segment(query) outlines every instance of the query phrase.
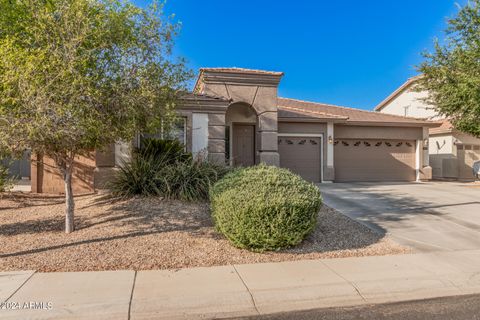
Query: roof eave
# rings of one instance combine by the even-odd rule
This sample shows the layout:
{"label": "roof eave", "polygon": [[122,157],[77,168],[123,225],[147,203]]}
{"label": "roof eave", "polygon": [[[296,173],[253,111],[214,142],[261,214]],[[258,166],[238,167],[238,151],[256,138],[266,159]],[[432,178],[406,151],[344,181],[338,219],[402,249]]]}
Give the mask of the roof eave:
{"label": "roof eave", "polygon": [[451,129],[445,129],[447,130],[432,131],[434,132],[429,131],[429,135],[432,136],[438,135],[453,134],[457,132]]}
{"label": "roof eave", "polygon": [[438,127],[438,123],[428,122],[408,122],[376,121],[350,121],[350,120],[346,122],[347,125],[364,126],[385,126],[406,127],[427,127],[431,128]]}
{"label": "roof eave", "polygon": [[336,123],[344,123],[348,120],[347,119],[329,118],[322,118],[302,117],[279,117],[278,120],[280,122],[300,122],[321,123],[325,123],[329,122]]}

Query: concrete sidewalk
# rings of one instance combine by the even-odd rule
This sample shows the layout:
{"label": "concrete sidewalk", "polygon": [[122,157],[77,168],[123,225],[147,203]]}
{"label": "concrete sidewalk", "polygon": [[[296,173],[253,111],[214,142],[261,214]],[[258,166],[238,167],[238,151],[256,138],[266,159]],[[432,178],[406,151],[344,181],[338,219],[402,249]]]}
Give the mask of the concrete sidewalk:
{"label": "concrete sidewalk", "polygon": [[480,250],[374,257],[316,260],[292,262],[258,264],[157,271],[120,271],[65,273],[36,273],[32,271],[0,273],[0,301],[7,301],[0,309],[0,319],[200,319],[245,316],[315,308],[347,306],[421,299],[445,296],[480,293]]}

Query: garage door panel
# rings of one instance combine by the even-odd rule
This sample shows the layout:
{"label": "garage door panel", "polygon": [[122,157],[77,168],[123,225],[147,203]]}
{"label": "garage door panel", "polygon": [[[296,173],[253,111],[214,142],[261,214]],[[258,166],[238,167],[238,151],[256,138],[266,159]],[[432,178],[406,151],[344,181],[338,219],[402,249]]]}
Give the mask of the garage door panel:
{"label": "garage door panel", "polygon": [[391,140],[368,140],[346,139],[340,139],[335,141],[334,153],[335,171],[335,179],[338,181],[412,181],[416,179],[415,166],[415,141]]}
{"label": "garage door panel", "polygon": [[308,181],[319,182],[321,179],[321,138],[317,137],[289,137],[279,136],[279,144],[280,166],[288,169],[298,174]]}

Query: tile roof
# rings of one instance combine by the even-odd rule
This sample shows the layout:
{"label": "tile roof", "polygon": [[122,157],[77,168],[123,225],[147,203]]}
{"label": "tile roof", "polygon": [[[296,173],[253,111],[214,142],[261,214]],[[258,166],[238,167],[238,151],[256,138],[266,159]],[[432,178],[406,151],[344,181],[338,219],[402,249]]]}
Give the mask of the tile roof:
{"label": "tile roof", "polygon": [[454,128],[450,121],[446,120],[442,120],[441,123],[442,124],[438,127],[432,128],[429,129],[429,134],[437,134],[452,133],[454,130]]}
{"label": "tile roof", "polygon": [[179,94],[179,98],[183,100],[204,100],[219,101],[223,101],[228,102],[232,100],[223,97],[212,95],[190,92],[182,92]]}
{"label": "tile roof", "polygon": [[278,118],[289,118],[298,119],[303,118],[303,119],[307,118],[324,119],[330,119],[347,120],[348,117],[330,114],[314,110],[308,110],[300,108],[291,107],[283,106],[278,106]]}
{"label": "tile roof", "polygon": [[280,109],[296,109],[297,112],[310,113],[313,115],[314,113],[325,114],[331,116],[342,117],[347,119],[347,123],[357,122],[360,123],[385,123],[417,125],[439,125],[433,122],[422,119],[393,115],[370,111],[332,105],[285,98],[278,98],[278,105]]}
{"label": "tile roof", "polygon": [[281,72],[269,71],[262,70],[250,69],[235,67],[230,67],[226,68],[224,67],[220,67],[218,68],[200,68],[200,72],[205,72],[203,71],[212,72],[221,72],[242,73],[257,74],[281,76],[285,73]]}

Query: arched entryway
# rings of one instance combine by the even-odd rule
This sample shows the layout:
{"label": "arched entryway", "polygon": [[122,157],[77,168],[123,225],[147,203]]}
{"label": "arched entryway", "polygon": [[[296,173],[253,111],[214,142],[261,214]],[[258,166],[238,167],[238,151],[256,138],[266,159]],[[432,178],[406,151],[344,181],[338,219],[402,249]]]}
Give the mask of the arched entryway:
{"label": "arched entryway", "polygon": [[253,166],[257,161],[257,133],[256,135],[258,118],[256,111],[249,105],[241,102],[237,102],[230,105],[227,110],[226,115],[226,142],[227,146],[226,151],[230,165],[237,166]]}

